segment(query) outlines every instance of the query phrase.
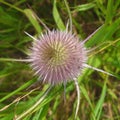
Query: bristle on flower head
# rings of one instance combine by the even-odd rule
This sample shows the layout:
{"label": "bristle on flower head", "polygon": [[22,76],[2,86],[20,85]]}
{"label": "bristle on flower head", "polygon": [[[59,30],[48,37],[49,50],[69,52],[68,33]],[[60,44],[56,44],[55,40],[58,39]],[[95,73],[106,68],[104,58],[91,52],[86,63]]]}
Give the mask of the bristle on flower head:
{"label": "bristle on flower head", "polygon": [[80,74],[82,69],[83,69],[83,65],[86,61],[86,50],[84,46],[84,42],[80,42],[78,37],[73,34],[70,32],[65,31],[53,30],[54,31],[49,31],[44,34],[41,35],[37,40],[33,41],[33,45],[31,48],[30,58],[31,60],[31,65],[37,75],[42,78],[43,82],[49,83],[51,84],[55,84],[67,82],[69,80],[71,80],[76,77]]}

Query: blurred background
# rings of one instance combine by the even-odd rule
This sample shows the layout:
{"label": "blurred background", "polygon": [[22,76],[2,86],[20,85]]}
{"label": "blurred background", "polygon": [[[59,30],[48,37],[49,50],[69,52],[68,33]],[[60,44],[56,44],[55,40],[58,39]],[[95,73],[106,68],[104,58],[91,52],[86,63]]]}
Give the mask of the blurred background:
{"label": "blurred background", "polygon": [[[120,0],[115,1],[113,0],[67,0],[69,7],[70,11],[67,10],[64,0],[0,0],[0,120],[18,120],[18,116],[23,115],[27,109],[28,110],[42,97],[49,85],[37,81],[37,76],[33,76],[33,72],[28,63],[24,62],[16,62],[15,59],[26,59],[28,55],[31,44],[33,40],[24,33],[24,30],[34,36],[39,36],[43,32],[47,30],[44,27],[34,15],[34,12],[41,19],[44,24],[48,26],[50,30],[55,29],[64,30],[69,19],[69,12],[70,12],[72,16],[73,32],[77,34],[82,41],[98,28],[102,26],[100,30],[91,38],[89,40],[85,45],[88,50],[94,48],[88,56],[88,64],[97,68],[101,69],[114,75],[115,77],[110,76],[91,69],[84,69],[83,73],[78,78],[78,80],[81,92],[81,101],[77,118],[77,120],[120,120]],[[54,87],[50,92],[44,99],[34,110],[35,111],[30,112],[25,116],[20,119],[23,120],[73,120],[75,112],[77,96],[75,86],[73,80],[67,84],[66,89],[66,103],[64,103],[64,88],[62,84]]]}

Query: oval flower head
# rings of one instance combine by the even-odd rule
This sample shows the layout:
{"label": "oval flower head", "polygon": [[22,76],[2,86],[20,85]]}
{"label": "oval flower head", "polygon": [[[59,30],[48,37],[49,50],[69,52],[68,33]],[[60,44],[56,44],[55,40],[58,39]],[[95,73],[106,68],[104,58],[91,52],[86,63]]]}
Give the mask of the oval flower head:
{"label": "oval flower head", "polygon": [[48,31],[44,34],[42,34],[39,38],[34,41],[32,46],[30,55],[31,65],[35,72],[43,81],[43,82],[53,84],[65,83],[70,80],[73,80],[73,78],[76,78],[81,72],[83,68],[84,63],[86,63],[86,50],[84,46],[84,42],[80,42],[78,37],[74,34],[71,33],[73,32],[64,31],[54,30],[52,31]]}

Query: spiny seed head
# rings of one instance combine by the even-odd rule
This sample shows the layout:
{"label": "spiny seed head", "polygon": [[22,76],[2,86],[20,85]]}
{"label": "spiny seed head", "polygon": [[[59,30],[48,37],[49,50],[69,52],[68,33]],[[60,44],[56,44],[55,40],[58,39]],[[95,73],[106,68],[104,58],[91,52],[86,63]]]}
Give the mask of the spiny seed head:
{"label": "spiny seed head", "polygon": [[84,46],[84,42],[79,42],[79,38],[70,32],[65,31],[53,30],[54,31],[49,31],[44,34],[41,35],[38,39],[33,42],[33,46],[31,47],[31,51],[30,55],[31,65],[37,75],[41,78],[42,78],[43,82],[49,83],[51,84],[55,84],[67,82],[69,80],[71,80],[76,77],[80,74],[82,69],[83,69],[83,65],[86,61],[86,50]]}

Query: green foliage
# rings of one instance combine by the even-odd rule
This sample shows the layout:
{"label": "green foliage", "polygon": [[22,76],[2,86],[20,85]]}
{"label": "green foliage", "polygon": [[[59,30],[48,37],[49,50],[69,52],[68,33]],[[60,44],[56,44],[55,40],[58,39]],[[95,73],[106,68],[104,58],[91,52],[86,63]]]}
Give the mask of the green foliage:
{"label": "green foliage", "polygon": [[57,9],[56,2],[56,0],[54,0],[53,7],[53,16],[55,21],[57,25],[60,30],[65,30],[65,28],[64,23],[63,23],[59,13]]}
{"label": "green foliage", "polygon": [[24,12],[26,16],[27,16],[29,20],[32,24],[33,26],[39,34],[42,32],[41,28],[38,22],[37,23],[36,15],[35,17],[34,12],[31,12],[33,11],[29,9],[25,9]]}
{"label": "green foliage", "polygon": [[[64,90],[62,85],[54,86],[49,92],[49,94],[45,95],[46,89],[50,86],[40,83],[36,82],[37,78],[33,76],[33,73],[28,64],[23,62],[17,62],[18,58],[20,60],[27,58],[28,50],[31,45],[32,39],[26,35],[25,35],[24,31],[26,31],[32,35],[38,35],[42,32],[46,30],[39,22],[40,22],[35,14],[37,14],[42,21],[51,29],[55,29],[56,27],[61,30],[64,30],[69,18],[69,22],[72,21],[73,25],[73,31],[81,38],[79,39],[84,39],[94,31],[100,26],[102,26],[95,34],[94,36],[87,41],[85,45],[88,49],[92,50],[88,56],[88,64],[95,67],[111,73],[117,77],[112,77],[96,71],[89,69],[85,68],[82,74],[78,78],[79,85],[81,90],[81,103],[79,107],[79,112],[76,120],[119,120],[120,118],[119,90],[120,84],[120,41],[120,0],[86,0],[86,2],[83,0],[74,0],[72,1],[68,0],[69,8],[64,1],[56,0],[49,1],[45,0],[37,0],[33,1],[22,0],[10,1],[0,0],[0,120],[10,120],[14,119],[18,120],[22,116],[21,120],[64,120],[72,120],[75,113],[76,99],[77,98],[76,93],[75,87],[73,81],[67,84],[66,89],[66,103],[64,103],[64,98],[63,94]],[[33,110],[32,108],[41,98],[41,100],[37,106]],[[28,111],[27,115],[24,114]]]}

